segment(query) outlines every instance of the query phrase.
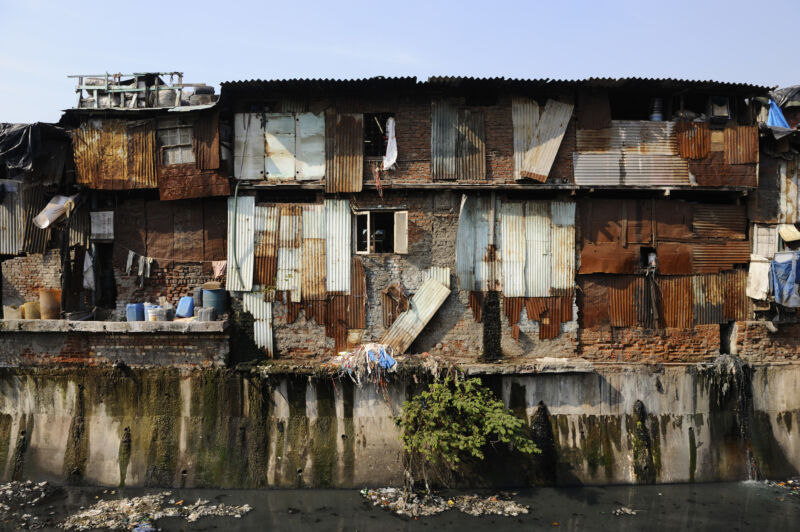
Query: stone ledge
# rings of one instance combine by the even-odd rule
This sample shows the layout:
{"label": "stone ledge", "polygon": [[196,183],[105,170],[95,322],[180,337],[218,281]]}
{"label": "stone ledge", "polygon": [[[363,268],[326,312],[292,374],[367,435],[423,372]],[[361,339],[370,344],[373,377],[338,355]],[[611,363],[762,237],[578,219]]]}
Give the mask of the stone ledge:
{"label": "stone ledge", "polygon": [[126,322],[92,321],[44,320],[0,320],[0,332],[57,333],[79,332],[88,333],[165,333],[188,334],[222,333],[227,331],[229,325],[227,320],[204,322],[195,321],[189,322]]}

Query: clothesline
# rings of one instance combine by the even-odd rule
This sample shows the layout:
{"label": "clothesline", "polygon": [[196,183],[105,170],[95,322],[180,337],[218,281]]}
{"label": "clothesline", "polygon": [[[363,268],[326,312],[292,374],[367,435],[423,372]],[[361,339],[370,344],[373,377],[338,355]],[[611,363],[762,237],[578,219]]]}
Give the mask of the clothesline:
{"label": "clothesline", "polygon": [[212,263],[219,262],[227,259],[213,260],[191,260],[150,256],[131,249],[125,246],[120,245],[115,242],[114,245],[119,247],[128,252],[132,252],[138,256],[143,256],[158,261],[166,261],[184,263]]}

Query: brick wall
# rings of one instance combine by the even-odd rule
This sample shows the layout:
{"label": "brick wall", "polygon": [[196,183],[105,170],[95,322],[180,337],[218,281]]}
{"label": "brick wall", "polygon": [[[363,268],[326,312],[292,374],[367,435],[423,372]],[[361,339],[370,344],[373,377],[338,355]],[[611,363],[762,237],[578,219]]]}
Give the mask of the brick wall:
{"label": "brick wall", "polygon": [[578,356],[592,361],[609,362],[697,362],[719,354],[720,346],[720,325],[699,325],[691,329],[678,329],[650,330],[634,328],[609,330],[581,329],[577,332]]}
{"label": "brick wall", "polygon": [[52,249],[43,254],[36,254],[8,259],[2,263],[2,305],[18,305],[30,301],[39,301],[39,288],[57,289],[61,288],[61,263],[59,250]]}
{"label": "brick wall", "polygon": [[800,323],[776,324],[777,331],[771,332],[764,321],[749,321],[745,322],[736,322],[732,334],[732,342],[731,349],[741,357],[754,361],[792,361],[800,360]]}

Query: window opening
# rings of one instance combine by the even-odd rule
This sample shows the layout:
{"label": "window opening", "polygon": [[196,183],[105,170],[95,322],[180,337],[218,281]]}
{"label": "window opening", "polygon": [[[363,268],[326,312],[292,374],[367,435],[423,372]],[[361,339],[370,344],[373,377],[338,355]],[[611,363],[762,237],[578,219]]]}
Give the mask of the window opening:
{"label": "window opening", "polygon": [[386,153],[388,139],[386,131],[386,123],[388,119],[394,117],[394,113],[364,113],[364,157],[382,158]]}
{"label": "window opening", "polygon": [[96,256],[95,258],[96,288],[99,292],[97,295],[97,305],[102,308],[115,308],[117,295],[116,283],[114,279],[114,272],[112,260],[113,254],[113,243],[95,243]]}
{"label": "window opening", "polygon": [[379,254],[394,253],[403,254],[407,253],[407,230],[408,220],[407,211],[383,210],[356,212],[355,237],[355,243],[356,253],[367,254]]}
{"label": "window opening", "polygon": [[192,144],[193,136],[193,128],[192,124],[183,119],[176,118],[159,120],[157,134],[159,143],[161,147],[161,152],[162,164],[166,166],[168,165],[194,163],[195,161]]}

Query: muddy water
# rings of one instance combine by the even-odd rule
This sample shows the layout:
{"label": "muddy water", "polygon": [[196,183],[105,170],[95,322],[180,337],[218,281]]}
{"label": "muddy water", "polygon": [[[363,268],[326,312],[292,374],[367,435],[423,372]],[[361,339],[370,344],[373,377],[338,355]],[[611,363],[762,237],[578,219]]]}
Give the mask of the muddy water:
{"label": "muddy water", "polygon": [[[716,484],[566,488],[543,488],[518,492],[516,500],[532,507],[529,514],[516,517],[472,517],[453,511],[415,521],[399,517],[367,504],[355,490],[173,490],[173,495],[188,502],[201,498],[234,505],[249,504],[254,510],[241,519],[225,518],[205,518],[195,523],[166,518],[156,523],[165,531],[238,531],[307,530],[316,532],[373,531],[387,532],[436,530],[466,532],[476,530],[554,530],[587,531],[687,530],[695,531],[796,530],[800,519],[800,497],[790,494],[783,489],[756,482]],[[47,519],[49,512],[56,512],[50,519],[57,520],[66,513],[91,504],[99,498],[120,497],[95,488],[69,488],[59,491],[36,512],[40,519]],[[612,512],[623,506],[636,510],[638,515],[618,517]],[[122,496],[137,496],[154,490],[124,489]]]}

